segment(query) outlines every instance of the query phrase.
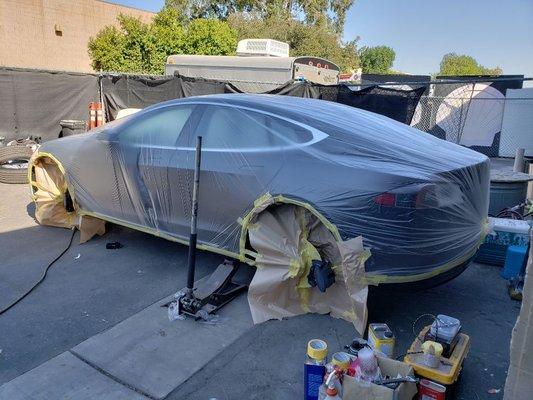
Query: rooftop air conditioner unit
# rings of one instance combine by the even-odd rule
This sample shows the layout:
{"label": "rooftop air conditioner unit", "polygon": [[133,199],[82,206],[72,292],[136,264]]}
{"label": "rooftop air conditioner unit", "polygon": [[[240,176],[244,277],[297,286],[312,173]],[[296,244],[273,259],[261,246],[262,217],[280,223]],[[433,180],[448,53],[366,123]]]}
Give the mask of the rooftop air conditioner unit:
{"label": "rooftop air conditioner unit", "polygon": [[270,39],[245,39],[238,42],[237,51],[237,56],[254,56],[289,57],[289,45],[290,44]]}

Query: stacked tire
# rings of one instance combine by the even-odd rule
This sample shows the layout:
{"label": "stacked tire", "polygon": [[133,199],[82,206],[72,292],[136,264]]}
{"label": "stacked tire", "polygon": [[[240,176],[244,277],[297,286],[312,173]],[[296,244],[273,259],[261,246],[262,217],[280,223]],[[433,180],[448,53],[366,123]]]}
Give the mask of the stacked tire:
{"label": "stacked tire", "polygon": [[36,147],[36,143],[29,141],[12,142],[8,146],[0,147],[0,183],[17,184],[21,184],[28,183],[28,162]]}

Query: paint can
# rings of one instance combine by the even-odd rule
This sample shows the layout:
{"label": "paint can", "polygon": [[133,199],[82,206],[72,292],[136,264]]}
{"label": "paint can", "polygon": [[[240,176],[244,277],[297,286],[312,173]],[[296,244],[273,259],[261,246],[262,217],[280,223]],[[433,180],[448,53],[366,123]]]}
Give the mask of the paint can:
{"label": "paint can", "polygon": [[368,335],[368,343],[372,349],[382,353],[389,358],[393,358],[394,352],[395,342],[395,338],[393,333],[390,329],[387,324],[383,323],[373,323],[369,324]]}
{"label": "paint can", "polygon": [[446,394],[446,387],[432,381],[425,379],[421,379],[419,385],[419,395],[418,400],[445,400]]}

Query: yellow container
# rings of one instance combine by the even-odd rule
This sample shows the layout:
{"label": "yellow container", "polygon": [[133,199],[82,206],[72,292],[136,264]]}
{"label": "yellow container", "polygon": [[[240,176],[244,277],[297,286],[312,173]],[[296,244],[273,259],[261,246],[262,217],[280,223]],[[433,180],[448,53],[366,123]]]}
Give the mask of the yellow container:
{"label": "yellow container", "polygon": [[[469,336],[463,333],[458,333],[459,337],[458,341],[452,353],[449,358],[440,357],[440,365],[436,368],[431,368],[424,363],[425,358],[425,354],[409,354],[405,356],[404,361],[412,366],[416,374],[420,376],[444,385],[450,385],[455,383],[461,371],[463,362],[470,348],[470,340]],[[422,343],[419,339],[415,339],[408,352],[410,353],[423,352]],[[426,326],[420,333],[418,337],[424,337],[425,333],[429,330],[430,326]]]}
{"label": "yellow container", "polygon": [[395,337],[390,329],[387,324],[381,323],[373,323],[369,324],[368,335],[368,343],[372,349],[376,350],[381,352],[390,358],[393,358],[394,353],[395,341]]}

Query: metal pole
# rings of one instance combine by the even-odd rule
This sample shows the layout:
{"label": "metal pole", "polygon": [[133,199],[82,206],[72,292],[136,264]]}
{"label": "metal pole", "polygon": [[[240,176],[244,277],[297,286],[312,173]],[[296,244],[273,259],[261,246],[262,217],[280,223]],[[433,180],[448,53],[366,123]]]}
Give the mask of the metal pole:
{"label": "metal pole", "polygon": [[525,162],[524,155],[525,157],[525,149],[523,148],[517,148],[516,151],[514,161],[513,171],[516,172],[524,172]]}
{"label": "metal pole", "polygon": [[194,297],[193,293],[195,277],[195,264],[196,254],[197,232],[198,197],[199,189],[200,170],[201,162],[201,157],[202,137],[198,135],[196,145],[194,179],[193,188],[190,233],[188,255],[188,267],[187,284],[186,297],[190,299]]}

